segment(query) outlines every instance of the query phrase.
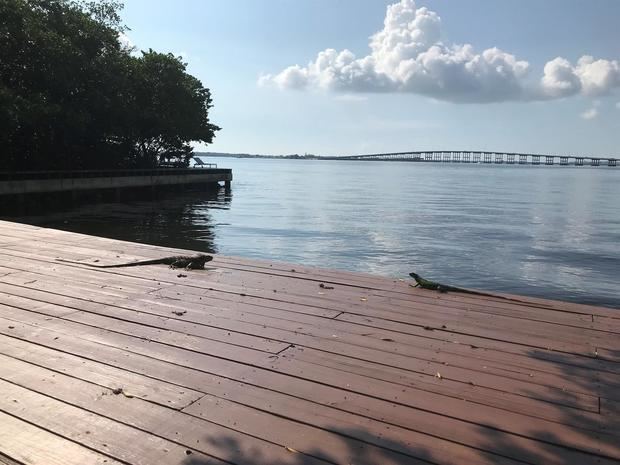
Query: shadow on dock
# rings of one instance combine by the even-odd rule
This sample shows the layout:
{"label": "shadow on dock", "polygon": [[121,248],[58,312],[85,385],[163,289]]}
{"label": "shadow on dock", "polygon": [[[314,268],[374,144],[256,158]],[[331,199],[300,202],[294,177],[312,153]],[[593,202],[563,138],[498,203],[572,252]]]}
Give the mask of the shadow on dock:
{"label": "shadow on dock", "polygon": [[[432,455],[423,448],[411,446],[386,438],[380,438],[382,448],[374,447],[369,451],[368,444],[352,438],[362,438],[376,436],[362,428],[343,429],[342,427],[334,427],[340,435],[343,448],[339,454],[318,446],[302,452],[296,450],[292,447],[282,447],[289,452],[289,459],[274,460],[265,456],[258,450],[247,449],[236,439],[232,437],[205,438],[206,443],[219,450],[225,449],[230,453],[220,459],[235,465],[308,465],[338,464],[349,465],[422,465],[428,463],[443,463],[439,461],[433,461]],[[181,465],[211,465],[223,463],[218,460],[207,459],[190,454]],[[347,461],[342,461],[344,455]]]}
{"label": "shadow on dock", "polygon": [[[418,464],[461,465],[464,451],[468,458],[474,457],[477,464],[521,464],[575,465],[620,463],[620,448],[618,440],[618,420],[614,420],[614,413],[605,410],[605,395],[618,391],[619,371],[605,360],[584,357],[584,365],[575,365],[575,356],[554,352],[550,361],[550,352],[532,349],[528,354],[532,359],[548,361],[549,367],[574,383],[573,388],[599,399],[599,412],[588,412],[575,408],[559,408],[556,420],[557,430],[532,428],[522,433],[513,432],[509,421],[497,419],[506,429],[497,428],[495,420],[491,418],[488,425],[470,424],[473,437],[484,438],[479,442],[462,443],[463,438],[446,436],[436,450],[397,441],[363,428],[344,428],[340,425],[330,425],[319,428],[330,432],[339,442],[335,444],[339,450],[335,453],[327,447],[316,446],[305,450],[297,450],[293,447],[282,446],[290,453],[290,458],[273,460],[259,451],[246,448],[233,436],[205,437],[203,452],[217,450],[218,459],[199,457],[190,453],[181,465],[204,465],[221,464],[220,460],[237,465],[309,465],[332,464],[379,465],[414,465]],[[542,399],[539,393],[524,392],[523,396],[531,396],[549,404],[565,406],[579,401],[577,394],[558,386],[554,394]],[[620,351],[613,351],[612,357],[620,357]],[[569,430],[571,438],[561,432]],[[522,416],[521,420],[527,422],[527,416]],[[396,430],[404,426],[393,425]],[[617,406],[617,397],[612,403]],[[611,367],[611,371],[605,371],[606,367]],[[507,415],[515,414],[507,410]],[[460,416],[455,412],[455,419]]]}

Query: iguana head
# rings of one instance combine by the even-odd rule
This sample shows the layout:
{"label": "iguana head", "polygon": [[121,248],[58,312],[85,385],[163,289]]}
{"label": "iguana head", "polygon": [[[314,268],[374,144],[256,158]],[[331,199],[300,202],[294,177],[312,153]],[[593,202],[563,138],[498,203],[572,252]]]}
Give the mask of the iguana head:
{"label": "iguana head", "polygon": [[195,263],[199,265],[200,266],[204,266],[205,263],[210,261],[214,258],[212,256],[204,254],[200,254],[196,256],[196,258],[192,261]]}
{"label": "iguana head", "polygon": [[413,272],[409,273],[409,275],[413,278],[417,280],[421,279],[421,277],[417,274]]}

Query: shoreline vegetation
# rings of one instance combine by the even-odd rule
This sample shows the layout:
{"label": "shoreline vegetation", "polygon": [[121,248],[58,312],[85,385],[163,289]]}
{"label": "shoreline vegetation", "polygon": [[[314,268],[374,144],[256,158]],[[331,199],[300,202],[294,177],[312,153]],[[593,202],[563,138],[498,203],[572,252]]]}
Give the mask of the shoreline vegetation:
{"label": "shoreline vegetation", "polygon": [[195,77],[186,72],[186,65],[180,57],[152,50],[142,51],[122,43],[123,33],[129,29],[121,23],[119,12],[124,5],[114,0],[89,1],[83,0],[5,0],[0,3],[0,143],[3,149],[3,171],[82,170],[155,168],[164,164],[187,167],[194,154],[191,142],[211,143],[219,127],[209,121],[209,111],[213,106],[210,91]]}
{"label": "shoreline vegetation", "polygon": [[194,152],[193,156],[199,158],[203,157],[206,158],[210,157],[219,158],[242,158],[265,159],[315,159],[319,160],[326,159],[332,159],[336,158],[310,154],[301,155],[297,154],[278,155],[262,154],[236,153],[214,152]]}

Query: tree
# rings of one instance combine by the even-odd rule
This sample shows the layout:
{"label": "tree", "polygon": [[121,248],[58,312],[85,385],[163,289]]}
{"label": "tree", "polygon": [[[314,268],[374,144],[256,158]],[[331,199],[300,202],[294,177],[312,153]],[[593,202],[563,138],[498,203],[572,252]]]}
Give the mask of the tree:
{"label": "tree", "polygon": [[192,152],[190,141],[211,142],[218,127],[209,122],[208,112],[212,105],[209,91],[195,78],[187,73],[185,65],[175,57],[150,51],[137,58],[119,44],[118,35],[123,29],[118,12],[121,5],[114,1],[81,2],[68,0],[0,0],[0,143],[3,149],[3,169],[18,170],[45,169],[81,169],[139,167],[154,167],[163,159],[176,159],[187,164]]}
{"label": "tree", "polygon": [[192,149],[188,141],[200,141],[211,143],[215,133],[219,128],[209,122],[208,112],[212,105],[210,90],[203,87],[200,81],[186,72],[186,65],[178,58],[171,54],[163,54],[149,50],[133,63],[130,81],[132,86],[130,108],[126,114],[133,120],[127,127],[132,130],[126,135],[126,143],[133,148],[132,153],[136,164],[142,166],[153,166],[159,163],[175,160],[187,166],[192,155]]}

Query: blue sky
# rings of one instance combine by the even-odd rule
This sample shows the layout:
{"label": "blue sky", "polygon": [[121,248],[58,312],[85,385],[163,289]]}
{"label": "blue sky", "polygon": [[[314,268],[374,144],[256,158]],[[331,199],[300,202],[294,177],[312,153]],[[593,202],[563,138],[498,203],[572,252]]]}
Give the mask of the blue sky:
{"label": "blue sky", "polygon": [[213,144],[198,148],[213,151],[281,154],[306,153],[333,155],[431,149],[463,150],[474,149],[551,153],[619,155],[620,129],[620,3],[616,0],[577,1],[573,0],[438,0],[434,1],[326,0],[126,0],[123,14],[130,41],[138,47],[182,55],[192,73],[211,89],[214,99],[211,120],[222,127]]}

